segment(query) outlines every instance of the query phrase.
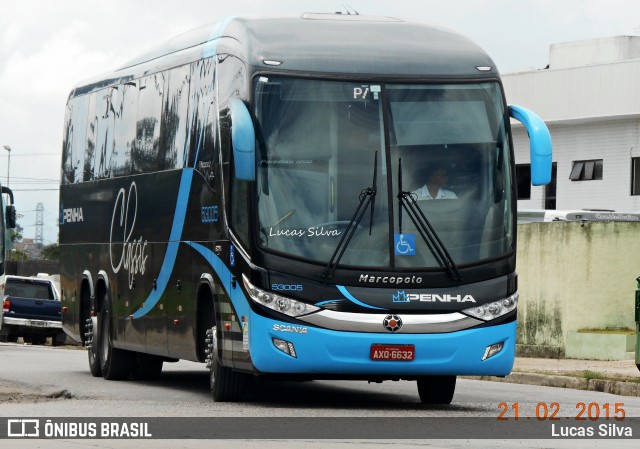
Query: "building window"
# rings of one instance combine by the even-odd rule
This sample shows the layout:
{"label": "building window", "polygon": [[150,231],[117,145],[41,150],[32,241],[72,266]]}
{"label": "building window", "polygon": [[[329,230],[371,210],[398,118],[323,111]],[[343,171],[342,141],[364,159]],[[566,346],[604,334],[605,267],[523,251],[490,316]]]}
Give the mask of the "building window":
{"label": "building window", "polygon": [[603,161],[601,158],[596,160],[574,161],[572,170],[570,176],[570,180],[574,181],[593,180],[603,180]]}
{"label": "building window", "polygon": [[516,166],[516,172],[517,188],[518,200],[529,200],[531,197],[531,168],[530,164],[520,164]]}
{"label": "building window", "polygon": [[551,181],[545,187],[545,209],[550,210],[556,210],[556,202],[557,180],[557,163],[552,163],[552,168]]}
{"label": "building window", "polygon": [[631,167],[632,171],[631,176],[631,195],[640,195],[640,157],[633,157]]}

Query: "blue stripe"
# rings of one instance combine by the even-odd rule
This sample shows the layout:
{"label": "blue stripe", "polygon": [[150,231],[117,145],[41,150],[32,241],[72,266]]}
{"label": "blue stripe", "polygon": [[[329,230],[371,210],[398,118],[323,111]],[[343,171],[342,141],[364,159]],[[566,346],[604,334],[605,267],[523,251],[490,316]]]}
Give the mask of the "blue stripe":
{"label": "blue stripe", "polygon": [[205,127],[206,129],[207,123],[208,107],[206,110],[205,108],[204,118],[202,124],[200,135],[199,134],[196,150],[196,154],[194,159],[193,166],[196,167],[198,159],[199,153],[202,143]]}
{"label": "blue stripe", "polygon": [[215,24],[203,51],[203,58],[207,58],[216,55],[217,49],[218,39],[222,36],[224,31],[231,21],[236,18],[233,16],[229,16]]}
{"label": "blue stripe", "polygon": [[251,310],[247,299],[240,288],[232,287],[231,282],[233,275],[229,269],[222,260],[210,249],[200,244],[189,241],[183,242],[190,246],[202,255],[216,273],[222,284],[222,286],[227,292],[234,308],[238,316],[250,316]]}
{"label": "blue stripe", "polygon": [[355,298],[344,286],[337,286],[338,290],[349,300],[354,303],[360,306],[373,309],[382,310],[388,310],[388,309],[372,306],[364,303]]}
{"label": "blue stripe", "polygon": [[157,278],[157,288],[151,292],[144,302],[142,307],[133,314],[134,319],[140,318],[150,312],[160,300],[165,290],[174,267],[181,238],[185,219],[189,196],[193,175],[193,169],[185,168],[182,173],[176,204],[174,217],[167,248],[161,268]]}
{"label": "blue stripe", "polygon": [[328,304],[343,301],[342,299],[337,299],[333,300],[328,300],[319,302],[314,304],[316,306],[320,306],[318,307]]}

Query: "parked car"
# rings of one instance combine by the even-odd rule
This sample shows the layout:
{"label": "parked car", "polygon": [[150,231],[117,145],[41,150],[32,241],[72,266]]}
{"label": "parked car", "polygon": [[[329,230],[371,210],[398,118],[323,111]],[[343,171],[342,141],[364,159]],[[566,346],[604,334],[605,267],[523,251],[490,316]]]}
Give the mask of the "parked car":
{"label": "parked car", "polygon": [[66,335],[62,329],[61,318],[61,302],[53,281],[44,277],[33,277],[11,276],[5,276],[3,305],[0,317],[0,341],[16,342],[19,337],[23,338],[24,342],[35,344],[45,344],[47,337],[51,337],[53,346],[63,345],[66,340]]}

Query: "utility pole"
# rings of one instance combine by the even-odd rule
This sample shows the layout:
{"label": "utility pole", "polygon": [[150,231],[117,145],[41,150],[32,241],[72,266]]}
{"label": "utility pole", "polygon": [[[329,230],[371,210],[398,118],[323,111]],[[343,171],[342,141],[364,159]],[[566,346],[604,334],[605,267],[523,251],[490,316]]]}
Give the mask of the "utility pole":
{"label": "utility pole", "polygon": [[7,181],[6,186],[9,187],[10,166],[10,163],[11,147],[8,145],[4,145],[3,147],[7,152],[8,150],[8,156],[7,175]]}
{"label": "utility pole", "polygon": [[36,247],[41,250],[43,246],[43,234],[44,218],[43,220],[44,207],[43,203],[39,202],[36,207],[35,240]]}

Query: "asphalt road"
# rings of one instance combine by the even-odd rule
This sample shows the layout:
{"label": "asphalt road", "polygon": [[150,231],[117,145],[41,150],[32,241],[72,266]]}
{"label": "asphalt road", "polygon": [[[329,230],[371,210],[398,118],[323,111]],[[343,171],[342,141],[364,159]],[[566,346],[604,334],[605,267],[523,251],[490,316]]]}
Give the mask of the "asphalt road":
{"label": "asphalt road", "polygon": [[[332,446],[347,444],[349,448],[380,445],[409,447],[515,447],[514,440],[477,440],[467,427],[467,418],[485,417],[487,423],[494,424],[501,413],[513,421],[516,406],[522,422],[553,411],[568,422],[573,422],[582,405],[596,404],[599,411],[604,414],[606,403],[612,414],[617,403],[627,418],[640,417],[640,398],[618,396],[595,392],[459,379],[453,402],[450,406],[424,406],[420,403],[414,382],[386,382],[379,384],[351,381],[277,382],[254,382],[243,403],[216,403],[211,400],[208,388],[208,374],[204,365],[190,362],[167,363],[160,378],[154,381],[108,381],[90,376],[85,350],[0,343],[0,417],[114,417],[241,417],[241,422],[252,425],[252,418],[282,418],[282,425],[294,425],[301,422],[291,418],[319,418],[329,423],[332,418],[385,418],[390,420],[428,418],[424,423],[444,423],[446,417],[459,424],[451,436],[443,440],[403,440],[401,432],[389,439],[332,441]],[[221,447],[226,440],[137,440],[92,440],[92,447]],[[634,440],[571,440],[551,439],[551,443],[538,440],[524,440],[517,445],[527,447],[637,447],[639,435],[634,435]],[[327,447],[327,440],[233,440],[224,447]],[[82,440],[38,440],[24,441],[11,440],[12,447],[56,447],[83,447]],[[336,429],[335,438],[340,439],[340,429]]]}

